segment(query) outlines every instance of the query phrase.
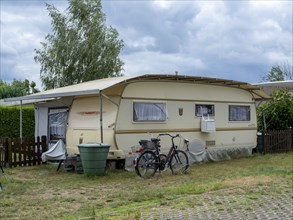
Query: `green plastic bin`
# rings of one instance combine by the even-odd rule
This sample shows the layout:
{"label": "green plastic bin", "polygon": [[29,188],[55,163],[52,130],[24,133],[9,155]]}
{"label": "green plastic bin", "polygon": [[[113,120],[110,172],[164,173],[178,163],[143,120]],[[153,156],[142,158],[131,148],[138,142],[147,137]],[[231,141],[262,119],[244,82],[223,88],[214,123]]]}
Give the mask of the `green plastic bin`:
{"label": "green plastic bin", "polygon": [[257,146],[256,147],[258,152],[260,153],[264,153],[263,139],[262,134],[263,136],[262,132],[258,132],[257,135]]}
{"label": "green plastic bin", "polygon": [[108,155],[110,145],[105,144],[101,143],[95,143],[91,142],[89,143],[79,144],[78,146],[84,174],[87,175],[103,175],[105,174],[106,162]]}

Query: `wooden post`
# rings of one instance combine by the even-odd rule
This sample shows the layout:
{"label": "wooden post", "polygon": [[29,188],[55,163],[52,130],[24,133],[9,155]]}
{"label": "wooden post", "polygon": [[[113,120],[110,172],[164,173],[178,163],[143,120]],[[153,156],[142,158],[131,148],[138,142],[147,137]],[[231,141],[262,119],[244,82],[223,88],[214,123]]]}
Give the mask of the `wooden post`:
{"label": "wooden post", "polygon": [[8,138],[5,138],[4,143],[4,154],[5,152],[4,159],[4,164],[6,168],[7,164],[9,168],[9,145]]}
{"label": "wooden post", "polygon": [[46,136],[42,136],[41,139],[42,152],[44,152],[48,150],[46,138]]}
{"label": "wooden post", "polygon": [[41,160],[40,145],[40,138],[38,135],[37,140],[37,144],[36,142],[37,146],[36,144],[37,148],[37,164],[40,165],[41,164]]}
{"label": "wooden post", "polygon": [[[291,126],[290,128],[290,134],[289,134],[291,137],[291,141],[289,142],[291,142],[290,146],[292,146],[288,149],[291,151],[293,150],[293,130]],[[289,139],[290,141],[290,136]]]}
{"label": "wooden post", "polygon": [[263,130],[262,133],[262,139],[263,149],[263,153],[266,154],[267,153],[266,150],[265,137],[265,130]]}
{"label": "wooden post", "polygon": [[31,166],[32,164],[32,156],[31,149],[32,151],[31,147],[32,149],[31,145],[32,147],[30,139],[27,139],[25,144],[25,148],[27,152],[27,157],[28,165]]}
{"label": "wooden post", "polygon": [[292,127],[290,127],[288,133],[288,151],[293,151],[293,131]]}
{"label": "wooden post", "polygon": [[8,139],[7,148],[8,156],[7,160],[8,164],[8,167],[12,168],[12,142],[10,138]]}
{"label": "wooden post", "polygon": [[0,167],[3,168],[1,167],[5,165],[1,165],[4,164],[5,154],[5,152],[4,139],[0,138]]}
{"label": "wooden post", "polygon": [[[14,151],[15,158],[16,158],[14,162],[15,162],[15,168],[18,164],[18,166],[22,166],[25,164],[23,164],[25,159],[24,148],[23,150],[22,144],[20,139],[15,139],[14,144],[14,148],[18,150],[16,151]],[[18,157],[15,156],[19,155],[18,156]]]}
{"label": "wooden post", "polygon": [[33,166],[37,165],[36,164],[35,151],[35,139],[33,138],[29,138],[30,142],[30,158]]}

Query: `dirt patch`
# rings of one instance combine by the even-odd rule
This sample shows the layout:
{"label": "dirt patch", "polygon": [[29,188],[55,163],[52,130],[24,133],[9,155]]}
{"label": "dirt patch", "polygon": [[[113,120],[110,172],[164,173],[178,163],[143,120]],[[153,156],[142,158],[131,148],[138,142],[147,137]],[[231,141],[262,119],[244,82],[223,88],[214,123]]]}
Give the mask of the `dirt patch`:
{"label": "dirt patch", "polygon": [[261,185],[273,182],[276,180],[272,178],[274,177],[268,176],[248,176],[246,177],[239,177],[235,179],[227,179],[223,181],[224,184],[230,186],[240,186],[238,185],[245,186],[252,186]]}

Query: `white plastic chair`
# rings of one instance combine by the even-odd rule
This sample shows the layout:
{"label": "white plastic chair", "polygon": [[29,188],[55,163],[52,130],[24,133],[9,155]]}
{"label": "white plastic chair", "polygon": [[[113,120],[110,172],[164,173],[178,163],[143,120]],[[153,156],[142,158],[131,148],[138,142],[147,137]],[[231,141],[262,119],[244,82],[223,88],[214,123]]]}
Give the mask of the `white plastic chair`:
{"label": "white plastic chair", "polygon": [[57,171],[59,170],[61,165],[64,160],[66,160],[67,155],[66,150],[66,146],[62,140],[60,139],[58,142],[47,151],[43,153],[41,157],[43,162],[50,161],[60,161],[58,166]]}

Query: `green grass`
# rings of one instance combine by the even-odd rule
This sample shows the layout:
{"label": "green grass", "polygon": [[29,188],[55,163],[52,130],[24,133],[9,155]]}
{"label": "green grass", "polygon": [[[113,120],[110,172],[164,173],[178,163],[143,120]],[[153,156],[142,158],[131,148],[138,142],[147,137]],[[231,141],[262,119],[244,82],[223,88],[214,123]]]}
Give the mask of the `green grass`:
{"label": "green grass", "polygon": [[219,193],[223,190],[237,189],[233,192],[237,194],[239,189],[245,190],[249,199],[257,200],[260,195],[268,193],[272,194],[280,192],[280,186],[292,186],[293,175],[292,152],[287,154],[259,155],[241,159],[196,165],[191,166],[187,174],[183,175],[172,175],[170,171],[163,172],[148,180],[141,179],[133,172],[118,170],[109,171],[106,176],[94,177],[89,177],[71,172],[56,172],[56,166],[46,165],[5,169],[5,177],[0,173],[0,180],[3,186],[3,190],[0,194],[0,219],[75,219],[85,217],[91,217],[98,219],[121,219],[121,215],[125,219],[135,219],[139,217],[141,208],[145,211],[151,211],[159,207],[179,208],[188,206],[193,207],[199,205],[192,196],[208,193]]}

